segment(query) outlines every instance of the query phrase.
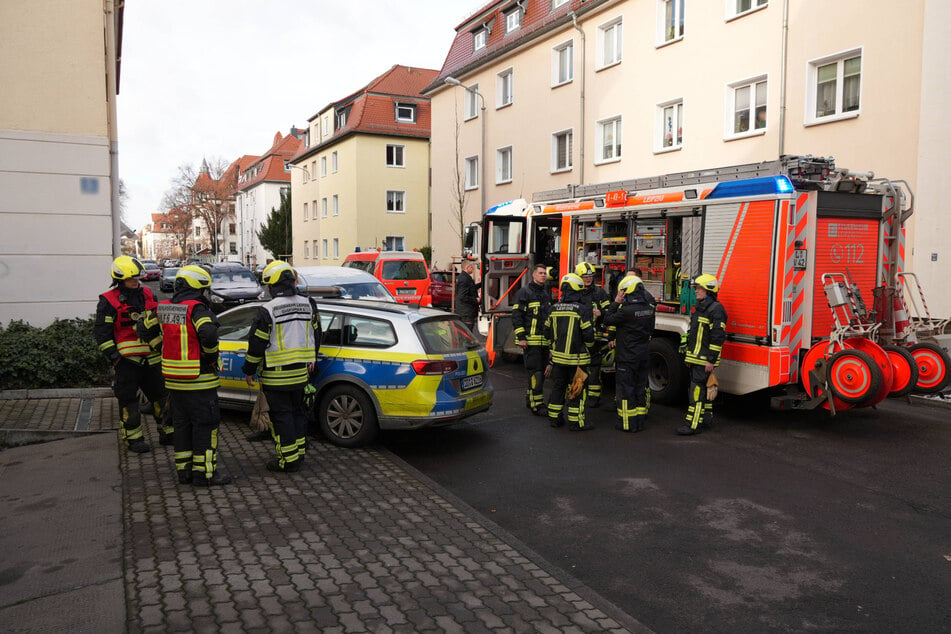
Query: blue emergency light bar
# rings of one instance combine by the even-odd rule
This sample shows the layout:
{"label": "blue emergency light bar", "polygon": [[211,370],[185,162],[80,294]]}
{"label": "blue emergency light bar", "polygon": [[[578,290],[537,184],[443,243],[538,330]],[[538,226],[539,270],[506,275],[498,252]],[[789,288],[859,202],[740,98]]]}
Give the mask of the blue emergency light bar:
{"label": "blue emergency light bar", "polygon": [[723,182],[719,183],[706,198],[706,200],[714,199],[759,196],[788,194],[793,192],[793,185],[786,176],[770,176],[757,178]]}

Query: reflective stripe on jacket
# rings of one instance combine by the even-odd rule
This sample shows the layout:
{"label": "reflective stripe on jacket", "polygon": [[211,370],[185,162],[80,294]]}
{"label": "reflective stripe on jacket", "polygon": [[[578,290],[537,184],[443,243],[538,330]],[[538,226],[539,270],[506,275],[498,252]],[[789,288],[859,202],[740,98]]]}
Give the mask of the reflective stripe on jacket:
{"label": "reflective stripe on jacket", "polygon": [[691,324],[687,339],[686,355],[685,359],[686,363],[696,365],[704,365],[709,362],[716,366],[719,362],[721,350],[726,337],[725,328],[727,320],[727,314],[723,306],[713,297],[709,295],[698,303],[694,312],[691,317]]}
{"label": "reflective stripe on jacket", "polygon": [[[151,350],[147,343],[139,338],[134,328],[141,315],[140,310],[121,301],[120,297],[122,290],[117,287],[101,295],[112,307],[116,312],[116,316],[113,322],[113,337],[117,351],[122,357],[144,357],[150,355]],[[141,312],[154,310],[157,304],[151,291],[148,287],[142,287],[143,294],[145,299],[145,305]],[[107,341],[100,348],[108,347]]]}
{"label": "reflective stripe on jacket", "polygon": [[545,329],[546,335],[551,341],[551,355],[552,363],[559,365],[586,366],[590,363],[591,359],[589,350],[594,341],[594,332],[588,307],[576,302],[560,302],[553,305],[547,319]]}
{"label": "reflective stripe on jacket", "polygon": [[546,321],[551,302],[551,291],[546,287],[537,285],[533,281],[516,292],[512,307],[512,315],[513,331],[516,341],[524,340],[530,345],[549,346],[549,341],[544,335]]}

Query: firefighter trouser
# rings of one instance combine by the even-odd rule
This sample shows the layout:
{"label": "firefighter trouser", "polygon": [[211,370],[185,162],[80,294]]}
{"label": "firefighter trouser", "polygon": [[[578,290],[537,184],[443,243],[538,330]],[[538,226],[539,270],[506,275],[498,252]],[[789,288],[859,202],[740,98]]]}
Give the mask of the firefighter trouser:
{"label": "firefighter trouser", "polygon": [[160,365],[149,365],[130,360],[123,357],[115,367],[115,379],[113,385],[113,390],[119,404],[121,425],[120,430],[121,438],[127,443],[144,437],[141,419],[138,392],[140,388],[151,404],[151,412],[161,433],[171,433],[172,427],[168,415],[168,395],[161,372]]}
{"label": "firefighter trouser", "polygon": [[274,438],[278,462],[281,468],[304,458],[306,446],[306,435],[308,423],[304,407],[304,385],[291,390],[283,390],[264,388],[264,392],[269,406],[269,415],[272,422],[272,437]]}
{"label": "firefighter trouser", "polygon": [[176,470],[180,473],[191,471],[194,478],[212,479],[216,468],[217,458],[218,432],[220,417],[217,388],[201,390],[169,390],[170,398],[170,406],[174,427],[174,442]]}
{"label": "firefighter trouser", "polygon": [[709,422],[712,417],[712,403],[707,402],[707,382],[710,374],[703,365],[688,364],[690,382],[688,396],[688,407],[686,415],[686,422],[689,427],[696,430],[702,425]]}
{"label": "firefighter trouser", "polygon": [[571,400],[567,398],[568,389],[572,382],[578,366],[570,366],[554,364],[551,371],[552,389],[549,400],[548,409],[549,424],[560,427],[562,411],[566,409],[566,417],[570,427],[577,429],[585,429],[585,414],[586,388],[582,388],[580,394]]}
{"label": "firefighter trouser", "polygon": [[526,399],[526,403],[529,408],[534,410],[544,404],[544,392],[543,392],[545,376],[544,372],[548,362],[549,351],[548,346],[530,345],[525,348],[523,355],[524,366],[529,376],[529,382]]}
{"label": "firefighter trouser", "polygon": [[639,431],[643,429],[645,420],[648,410],[648,358],[646,353],[635,362],[616,362],[616,402],[619,427],[625,431]]}
{"label": "firefighter trouser", "polygon": [[591,361],[588,367],[587,392],[587,397],[592,401],[595,408],[599,402],[602,392],[601,374],[602,360],[602,356],[605,348],[606,342],[600,339],[596,339],[589,351],[591,356]]}

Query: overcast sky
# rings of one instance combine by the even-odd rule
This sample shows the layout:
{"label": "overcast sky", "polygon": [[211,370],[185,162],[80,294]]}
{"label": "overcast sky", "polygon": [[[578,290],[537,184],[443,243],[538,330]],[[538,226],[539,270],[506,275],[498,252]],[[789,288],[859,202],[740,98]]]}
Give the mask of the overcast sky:
{"label": "overcast sky", "polygon": [[119,173],[129,192],[125,215],[136,231],[150,221],[150,214],[161,210],[162,197],[181,164],[199,165],[204,157],[232,160],[244,154],[259,155],[269,148],[276,131],[286,134],[293,124],[302,129],[320,108],[357,90],[395,64],[440,69],[455,33],[453,29],[486,0],[268,0],[142,0],[125,4],[118,117],[119,131]]}

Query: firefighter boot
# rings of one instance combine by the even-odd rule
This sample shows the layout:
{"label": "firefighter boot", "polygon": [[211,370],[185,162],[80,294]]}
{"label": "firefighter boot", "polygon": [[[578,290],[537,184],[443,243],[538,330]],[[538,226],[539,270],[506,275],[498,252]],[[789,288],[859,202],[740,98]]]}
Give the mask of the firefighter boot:
{"label": "firefighter boot", "polygon": [[302,467],[302,460],[298,459],[291,462],[286,462],[282,467],[278,459],[272,459],[265,464],[268,471],[276,472],[291,473],[299,472]]}
{"label": "firefighter boot", "polygon": [[198,473],[196,478],[193,475],[192,483],[194,486],[205,487],[230,484],[234,479],[229,474],[216,470],[213,474],[211,478],[206,478],[204,473]]}
{"label": "firefighter boot", "polygon": [[133,440],[128,441],[127,446],[128,450],[135,453],[145,453],[150,451],[151,447],[144,439],[140,437]]}
{"label": "firefighter boot", "polygon": [[702,433],[700,428],[693,428],[687,425],[684,425],[676,430],[677,435],[693,435]]}

